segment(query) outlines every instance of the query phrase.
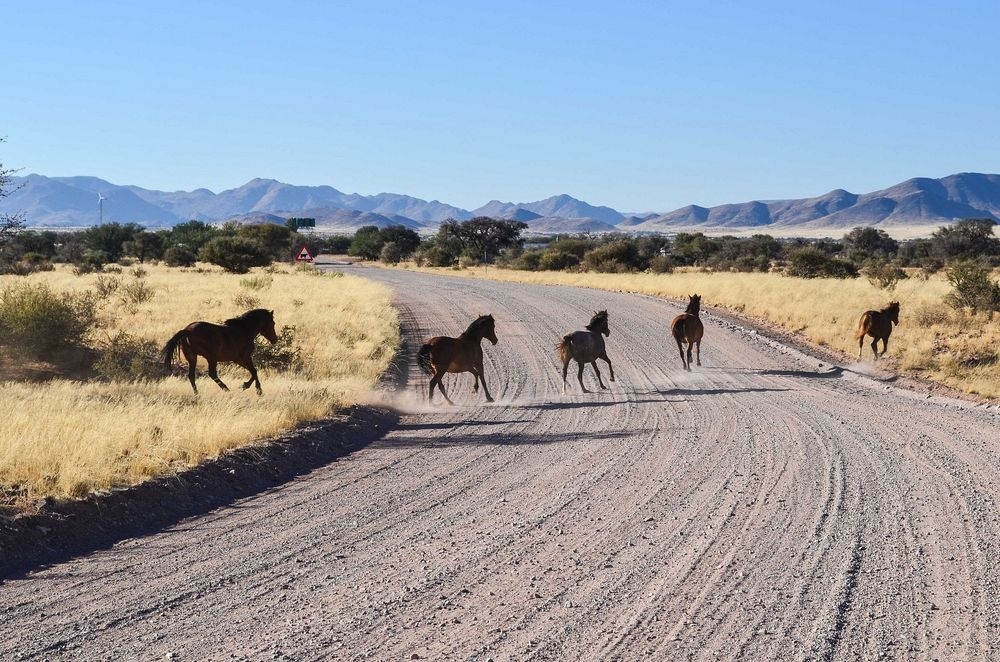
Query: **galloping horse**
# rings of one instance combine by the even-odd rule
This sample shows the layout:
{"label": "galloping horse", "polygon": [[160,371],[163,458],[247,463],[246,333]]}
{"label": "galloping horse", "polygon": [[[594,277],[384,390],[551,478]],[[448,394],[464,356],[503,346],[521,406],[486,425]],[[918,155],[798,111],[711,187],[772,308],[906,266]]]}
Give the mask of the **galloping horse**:
{"label": "galloping horse", "polygon": [[600,372],[595,361],[599,358],[607,363],[610,373],[610,381],[615,382],[613,368],[606,352],[604,337],[610,336],[607,310],[595,312],[585,331],[577,331],[564,336],[562,342],[556,346],[557,354],[563,365],[563,392],[567,391],[566,381],[568,366],[571,359],[575,359],[578,363],[578,380],[583,391],[590,392],[584,385],[582,379],[583,370],[586,363],[591,363],[595,371],[601,389],[607,388],[602,381]]}
{"label": "galloping horse", "polygon": [[[689,296],[689,302],[684,313],[674,318],[671,325],[671,333],[677,343],[684,369],[691,372],[692,346],[696,346],[696,363],[700,367],[700,345],[704,332],[704,327],[699,317],[700,307],[700,296],[695,294]],[[686,361],[683,343],[687,342]]]}
{"label": "galloping horse", "polygon": [[[862,314],[856,334],[856,338],[859,343],[859,360],[861,357],[865,336],[869,334],[873,339],[871,346],[876,360],[886,352],[893,325],[898,325],[899,319],[899,302],[894,301],[880,311],[868,310]],[[880,339],[883,343],[883,349],[880,355],[877,350],[877,345]]]}
{"label": "galloping horse", "polygon": [[196,362],[199,355],[205,357],[208,363],[208,375],[224,390],[229,390],[217,374],[217,364],[221,361],[234,362],[250,371],[250,379],[241,386],[244,390],[254,383],[259,396],[263,393],[252,357],[255,337],[262,334],[272,345],[277,342],[273,311],[264,309],[253,309],[235,318],[227,319],[222,326],[202,321],[193,322],[175,334],[165,345],[161,354],[164,367],[169,368],[175,352],[179,349],[188,363],[188,377],[194,392],[198,392],[195,384]]}
{"label": "galloping horse", "polygon": [[495,322],[492,315],[483,315],[472,322],[459,338],[440,336],[431,338],[418,350],[417,363],[430,377],[429,400],[433,402],[434,389],[437,385],[448,404],[454,404],[448,396],[443,386],[442,379],[445,373],[473,372],[475,378],[474,391],[478,392],[479,384],[481,379],[487,402],[494,402],[488,390],[483,371],[483,354],[481,344],[482,339],[486,338],[495,346],[498,341],[495,331]]}

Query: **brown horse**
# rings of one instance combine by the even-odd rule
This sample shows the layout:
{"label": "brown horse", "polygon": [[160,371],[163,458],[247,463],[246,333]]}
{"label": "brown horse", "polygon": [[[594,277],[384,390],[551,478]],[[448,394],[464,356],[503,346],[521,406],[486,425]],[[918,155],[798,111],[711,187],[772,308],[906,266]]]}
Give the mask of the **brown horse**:
{"label": "brown horse", "polygon": [[[856,338],[859,343],[859,359],[861,358],[865,335],[871,336],[873,340],[871,346],[876,360],[886,352],[893,325],[898,325],[900,307],[899,302],[894,301],[880,311],[868,310],[862,314],[856,334]],[[877,346],[880,339],[883,344],[883,349],[880,355]]]}
{"label": "brown horse", "polygon": [[417,363],[430,377],[429,400],[433,402],[434,387],[437,386],[448,403],[454,404],[447,395],[442,382],[443,374],[450,373],[472,372],[475,377],[474,391],[478,392],[479,384],[481,379],[487,402],[493,402],[486,383],[483,370],[483,354],[481,344],[482,339],[486,338],[495,346],[498,341],[495,331],[495,322],[492,314],[478,317],[458,338],[443,336],[433,337],[418,350]]}
{"label": "brown horse", "polygon": [[195,394],[198,390],[195,384],[196,362],[199,355],[205,357],[208,363],[208,374],[224,391],[229,389],[217,375],[217,364],[221,361],[234,362],[250,371],[250,378],[241,388],[246,389],[253,383],[259,396],[263,393],[252,357],[256,335],[260,334],[273,344],[277,342],[273,311],[264,309],[253,309],[238,317],[229,319],[220,325],[202,321],[194,322],[178,332],[165,344],[161,355],[164,366],[169,368],[175,352],[179,349],[188,362],[188,377]]}
{"label": "brown horse", "polygon": [[600,387],[606,389],[595,360],[599,358],[607,363],[610,373],[610,381],[615,381],[612,365],[606,353],[604,337],[608,337],[610,333],[608,322],[608,314],[606,310],[595,312],[585,331],[577,331],[564,336],[562,342],[556,346],[557,354],[563,365],[563,392],[566,392],[566,380],[569,362],[574,358],[578,363],[578,380],[583,391],[590,392],[583,384],[582,377],[584,367],[588,362],[592,365],[595,371]]}
{"label": "brown horse", "polygon": [[[696,347],[696,363],[700,367],[700,346],[704,331],[704,327],[699,317],[700,307],[700,296],[695,294],[689,296],[689,302],[684,313],[674,318],[671,325],[671,333],[677,343],[684,369],[691,372],[692,346]],[[683,343],[687,342],[686,361]]]}

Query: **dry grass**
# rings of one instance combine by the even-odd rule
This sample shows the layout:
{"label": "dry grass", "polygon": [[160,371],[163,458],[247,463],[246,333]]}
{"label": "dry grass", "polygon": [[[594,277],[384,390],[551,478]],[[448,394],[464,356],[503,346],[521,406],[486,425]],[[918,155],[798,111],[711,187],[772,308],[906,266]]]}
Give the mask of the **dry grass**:
{"label": "dry grass", "polygon": [[[868,309],[879,309],[894,299],[901,303],[900,325],[894,328],[886,358],[889,365],[912,371],[965,392],[992,398],[1000,397],[1000,317],[953,310],[942,302],[950,288],[942,273],[925,279],[915,276],[900,282],[892,293],[877,288],[864,279],[798,279],[770,273],[718,273],[684,269],[671,274],[613,274],[550,272],[531,272],[479,267],[470,269],[420,269],[437,273],[529,283],[567,285],[647,294],[685,300],[694,292],[703,296],[703,307],[719,306],[799,334],[811,342],[857,357],[858,343],[854,336],[861,313]],[[871,349],[866,345],[863,360],[871,361]]]}
{"label": "dry grass", "polygon": [[[152,292],[152,298],[138,302],[116,291],[107,295],[101,308],[100,325],[91,340],[96,344],[120,330],[155,341],[159,347],[176,331],[194,320],[221,321],[256,306],[274,309],[277,326],[294,325],[296,342],[306,363],[298,372],[259,371],[265,395],[258,398],[253,390],[222,392],[206,377],[199,377],[200,396],[194,396],[185,377],[171,377],[159,381],[121,384],[60,379],[38,382],[15,380],[0,382],[0,397],[6,414],[0,419],[0,498],[0,502],[24,504],[43,496],[78,497],[97,491],[136,483],[148,477],[190,466],[229,449],[266,438],[304,422],[328,416],[371,388],[391,359],[399,343],[398,322],[388,288],[362,279],[283,267],[242,276],[227,274],[213,267],[190,270],[144,267],[149,274],[139,279],[127,268],[119,275],[124,285],[141,279]],[[31,276],[30,282],[44,282],[61,291],[94,290],[100,275],[76,276],[67,268]],[[235,388],[245,379],[245,371],[236,367],[219,369],[221,378]],[[11,361],[17,354],[7,347],[0,360]],[[9,277],[0,277],[0,290]]]}

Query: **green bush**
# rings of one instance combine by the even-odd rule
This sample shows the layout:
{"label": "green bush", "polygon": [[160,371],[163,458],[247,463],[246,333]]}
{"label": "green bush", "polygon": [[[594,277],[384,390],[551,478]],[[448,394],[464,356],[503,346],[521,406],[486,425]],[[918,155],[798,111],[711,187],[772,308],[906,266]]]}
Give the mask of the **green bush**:
{"label": "green bush", "polygon": [[35,356],[61,349],[83,345],[84,337],[96,322],[97,300],[95,293],[72,294],[55,292],[45,284],[33,285],[26,283],[15,283],[4,288],[0,293],[0,340],[9,346],[20,348]]}
{"label": "green bush", "polygon": [[583,262],[586,268],[593,271],[608,273],[622,273],[634,270],[640,267],[641,261],[637,247],[631,240],[621,239],[604,244],[589,251],[583,256]]}
{"label": "green bush", "polygon": [[301,354],[301,349],[295,345],[295,337],[296,327],[285,324],[278,333],[278,341],[273,345],[266,341],[258,340],[254,351],[253,360],[257,367],[279,370],[297,370],[302,368],[304,364]]}
{"label": "green bush", "polygon": [[270,265],[272,261],[270,256],[257,242],[241,237],[224,236],[212,239],[199,251],[199,259],[215,264],[232,273],[246,273],[253,267]]}
{"label": "green bush", "polygon": [[197,256],[195,252],[184,246],[172,246],[165,251],[164,256],[164,260],[168,266],[175,267],[189,267],[194,265],[197,260]]}
{"label": "green bush", "polygon": [[393,241],[389,241],[382,245],[379,256],[380,261],[386,264],[397,264],[402,258],[402,251],[399,245]]}
{"label": "green bush", "polygon": [[989,269],[978,263],[970,261],[957,262],[948,270],[947,277],[948,282],[953,286],[953,291],[947,295],[946,302],[954,308],[959,309],[967,307],[976,310],[995,312],[1000,310],[1000,285],[992,280]]}
{"label": "green bush", "polygon": [[158,344],[154,341],[137,337],[120,330],[115,336],[98,348],[99,357],[93,366],[94,370],[105,379],[122,382],[139,381],[149,381],[162,375],[162,365],[159,359]]}
{"label": "green bush", "polygon": [[853,278],[858,276],[858,270],[856,266],[849,262],[831,257],[824,251],[814,246],[806,246],[792,250],[789,255],[790,264],[786,271],[787,275],[803,278],[829,277],[836,278]]}
{"label": "green bush", "polygon": [[894,290],[899,281],[908,278],[906,272],[898,266],[892,263],[876,261],[870,261],[863,267],[863,272],[869,281],[873,286],[888,290]]}
{"label": "green bush", "polygon": [[576,267],[581,262],[580,258],[576,255],[567,251],[548,249],[541,254],[538,267],[543,270],[562,270]]}

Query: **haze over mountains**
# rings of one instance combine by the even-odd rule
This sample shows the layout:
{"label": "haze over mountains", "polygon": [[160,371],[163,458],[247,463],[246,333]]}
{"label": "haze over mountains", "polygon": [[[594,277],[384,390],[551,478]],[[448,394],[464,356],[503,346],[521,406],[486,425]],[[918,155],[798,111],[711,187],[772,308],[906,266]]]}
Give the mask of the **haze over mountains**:
{"label": "haze over mountains", "polygon": [[538,233],[579,232],[661,232],[694,231],[737,233],[756,232],[782,236],[838,234],[857,226],[878,226],[891,234],[900,229],[929,231],[962,218],[989,217],[1000,221],[1000,174],[961,173],[938,179],[913,178],[883,190],[858,195],[838,188],[818,197],[788,200],[754,201],[709,207],[691,205],[661,214],[627,215],[606,206],[594,206],[565,194],[530,203],[491,202],[471,211],[443,203],[388,192],[375,195],[346,194],[330,186],[297,186],[259,178],[237,188],[216,193],[206,190],[166,192],[113,184],[95,177],[47,177],[36,174],[14,179],[18,189],[0,202],[0,212],[23,213],[29,227],[84,227],[98,223],[98,195],[104,198],[104,221],[135,222],[150,227],[168,227],[185,220],[259,222],[282,222],[290,216],[316,217],[318,230],[350,232],[363,225],[404,225],[421,232],[433,232],[444,219],[464,220],[477,216],[521,220]]}

